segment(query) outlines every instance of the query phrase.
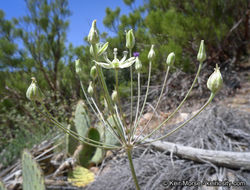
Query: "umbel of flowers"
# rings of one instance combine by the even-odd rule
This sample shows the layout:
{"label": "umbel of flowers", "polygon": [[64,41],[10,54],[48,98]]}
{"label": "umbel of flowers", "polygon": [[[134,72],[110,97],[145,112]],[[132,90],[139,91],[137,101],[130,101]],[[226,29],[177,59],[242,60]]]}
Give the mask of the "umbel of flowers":
{"label": "umbel of flowers", "polygon": [[[92,62],[94,63],[90,71],[90,82],[88,87],[84,87],[81,80],[82,71],[81,64],[81,60],[75,60],[75,66],[76,72],[79,77],[83,93],[89,106],[103,126],[106,129],[119,141],[119,145],[112,145],[99,142],[75,134],[75,132],[70,130],[65,126],[60,123],[46,110],[45,117],[49,118],[51,122],[60,128],[65,132],[82,142],[92,146],[108,149],[122,149],[126,150],[130,166],[132,176],[134,180],[136,189],[140,189],[132,159],[132,151],[134,147],[139,146],[146,143],[150,143],[167,137],[184,126],[203,111],[209,104],[222,86],[222,77],[218,66],[216,66],[215,70],[209,78],[207,82],[207,86],[211,92],[211,93],[206,103],[201,107],[197,113],[185,121],[177,127],[168,133],[164,134],[160,137],[155,139],[150,138],[153,134],[161,128],[177,113],[184,103],[195,85],[204,61],[206,60],[206,54],[204,42],[202,39],[197,56],[197,60],[199,61],[199,66],[196,75],[190,88],[187,92],[184,98],[179,105],[163,122],[153,129],[149,134],[145,135],[143,133],[148,126],[160,103],[166,84],[169,72],[169,70],[173,67],[175,59],[175,55],[172,51],[168,56],[166,62],[166,71],[160,95],[154,108],[152,116],[144,127],[139,130],[139,121],[142,116],[149,92],[149,88],[151,79],[151,72],[152,64],[155,60],[156,53],[154,49],[154,45],[152,45],[148,55],[149,66],[148,69],[148,77],[146,93],[142,104],[140,107],[141,91],[141,83],[140,85],[141,70],[144,65],[140,61],[138,52],[134,52],[134,56],[131,55],[136,41],[132,30],[129,30],[126,34],[126,48],[129,50],[123,52],[123,57],[119,60],[117,56],[118,54],[118,49],[114,47],[112,62],[108,57],[106,51],[108,47],[108,42],[103,45],[99,42],[99,35],[96,26],[96,20],[94,20],[88,36],[88,41],[90,44],[90,52],[92,56]],[[128,125],[125,121],[125,117],[122,109],[118,87],[119,85],[119,74],[117,70],[130,68],[130,78],[131,82],[130,91],[130,105],[130,122]],[[44,97],[39,88],[35,79],[36,78],[32,78],[32,82],[26,93],[27,98],[31,100],[37,108],[36,101],[40,102],[44,109],[46,109],[43,102]],[[96,102],[94,94],[96,86],[95,82],[99,82],[104,94],[105,110],[105,114],[101,110]],[[109,93],[102,69],[111,69],[115,74],[115,79],[114,84],[115,88],[111,94]],[[134,100],[133,89],[133,72],[136,72],[137,76],[137,100]],[[114,125],[111,124],[104,116],[106,114],[110,115],[114,121]],[[136,104],[136,110],[133,110],[133,105]]]}

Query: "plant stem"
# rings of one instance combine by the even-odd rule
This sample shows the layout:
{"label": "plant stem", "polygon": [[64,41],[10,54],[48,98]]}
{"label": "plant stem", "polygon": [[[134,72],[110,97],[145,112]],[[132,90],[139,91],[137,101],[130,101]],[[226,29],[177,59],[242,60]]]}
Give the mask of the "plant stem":
{"label": "plant stem", "polygon": [[109,149],[113,149],[118,148],[116,149],[122,148],[117,146],[105,144],[88,138],[87,137],[83,137],[79,135],[73,131],[65,127],[52,116],[47,109],[43,103],[42,105],[43,107],[47,114],[46,114],[41,111],[40,111],[35,102],[32,102],[35,108],[38,112],[44,116],[50,121],[65,132],[77,140],[89,145],[92,146],[99,148]]}
{"label": "plant stem", "polygon": [[126,124],[123,112],[122,111],[120,98],[120,94],[118,88],[119,85],[117,84],[119,83],[118,80],[118,69],[115,69],[115,78],[116,84],[115,88],[117,92],[118,106],[120,113],[120,117],[122,118],[123,126],[127,127],[126,126]]}
{"label": "plant stem", "polygon": [[132,152],[133,148],[131,147],[127,147],[127,150],[126,150],[129,162],[131,172],[136,188],[136,190],[140,190],[140,189],[137,178],[134,167],[132,159]]}
{"label": "plant stem", "polygon": [[186,95],[182,101],[179,105],[170,116],[166,119],[157,127],[149,134],[143,138],[141,142],[150,137],[159,129],[167,122],[177,113],[184,103],[192,90],[198,78],[200,71],[202,67],[202,62],[200,62],[199,67],[194,80],[191,86]]}
{"label": "plant stem", "polygon": [[211,93],[209,98],[205,104],[201,107],[197,113],[183,123],[177,127],[167,134],[161,137],[155,139],[151,141],[145,143],[145,144],[154,142],[160,140],[161,140],[169,136],[183,127],[189,122],[197,116],[210,104],[213,99],[215,95],[214,93]]}
{"label": "plant stem", "polygon": [[149,64],[149,68],[148,79],[146,92],[143,104],[141,110],[140,115],[139,113],[139,117],[135,123],[136,123],[133,129],[133,132],[135,132],[131,135],[133,136],[136,131],[137,128],[139,124],[139,122],[142,116],[146,102],[147,102],[147,98],[149,90],[150,83],[151,77],[152,62],[150,60]]}
{"label": "plant stem", "polygon": [[[138,88],[137,99],[138,97],[137,101],[136,116],[135,115],[134,125],[133,129],[131,131],[131,135],[129,136],[133,137],[135,132],[135,128],[138,118],[140,103],[140,96],[141,92],[140,85],[140,71],[138,74]],[[131,138],[130,140],[132,140]]]}
{"label": "plant stem", "polygon": [[[97,70],[99,78],[100,78],[101,84],[104,90],[104,95],[105,95],[109,110],[110,110],[112,114],[111,117],[112,117],[114,121],[116,126],[117,126],[117,132],[118,132],[120,136],[122,141],[125,142],[126,142],[125,136],[123,135],[118,123],[118,122],[115,117],[114,118],[115,113],[112,101],[110,96],[108,90],[106,83],[104,79],[104,74],[103,76],[102,70],[99,65],[96,65]],[[122,126],[121,127],[122,129]]]}
{"label": "plant stem", "polygon": [[[130,85],[131,91],[131,110],[130,125],[132,126],[133,119],[133,74],[132,65],[130,68],[130,79],[131,87]],[[131,59],[132,56],[132,49],[129,49],[129,55]],[[132,128],[131,126],[131,130]]]}
{"label": "plant stem", "polygon": [[170,68],[170,66],[168,66],[167,69],[164,80],[162,87],[161,92],[156,105],[153,111],[152,115],[148,121],[147,122],[145,126],[140,132],[136,139],[135,140],[136,142],[137,138],[139,138],[141,136],[144,131],[148,126],[152,119],[158,107],[164,91],[166,84],[166,80],[167,82],[168,75]]}

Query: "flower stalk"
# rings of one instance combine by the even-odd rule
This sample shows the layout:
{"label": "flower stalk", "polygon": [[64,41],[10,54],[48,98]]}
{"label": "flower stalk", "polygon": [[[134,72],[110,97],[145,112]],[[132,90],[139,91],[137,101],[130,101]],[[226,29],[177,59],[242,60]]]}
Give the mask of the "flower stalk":
{"label": "flower stalk", "polygon": [[132,158],[132,152],[133,148],[131,147],[126,147],[126,151],[130,167],[131,172],[136,188],[136,190],[140,190],[140,188],[136,174]]}

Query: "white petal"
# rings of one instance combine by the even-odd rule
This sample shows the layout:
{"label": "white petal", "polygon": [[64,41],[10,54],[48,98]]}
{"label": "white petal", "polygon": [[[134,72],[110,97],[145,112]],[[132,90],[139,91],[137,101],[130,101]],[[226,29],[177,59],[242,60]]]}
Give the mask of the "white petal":
{"label": "white petal", "polygon": [[94,61],[94,62],[104,68],[108,69],[112,68],[112,65],[106,63],[100,62],[98,62]]}
{"label": "white petal", "polygon": [[123,63],[124,64],[119,65],[119,68],[126,68],[131,66],[135,61],[136,60],[135,57],[132,57],[130,58]]}

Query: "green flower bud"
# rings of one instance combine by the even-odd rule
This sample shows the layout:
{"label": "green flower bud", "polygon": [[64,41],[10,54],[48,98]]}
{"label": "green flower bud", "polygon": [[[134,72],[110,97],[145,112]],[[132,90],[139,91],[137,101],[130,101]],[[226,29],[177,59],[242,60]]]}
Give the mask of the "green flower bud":
{"label": "green flower bud", "polygon": [[96,66],[92,66],[91,70],[90,71],[90,75],[94,81],[95,78],[96,80],[97,75],[97,71]]}
{"label": "green flower bud", "polygon": [[77,59],[76,61],[75,59],[75,71],[79,76],[82,71],[80,60],[81,59]]}
{"label": "green flower bud", "polygon": [[90,46],[90,52],[91,56],[96,57],[98,49],[97,46],[97,44],[94,44]]}
{"label": "green flower bud", "polygon": [[92,81],[89,83],[89,85],[87,90],[91,97],[93,95],[94,91]]}
{"label": "green flower bud", "polygon": [[129,30],[126,34],[126,46],[128,49],[132,49],[134,47],[135,43],[135,38],[133,33],[133,29]]}
{"label": "green flower bud", "polygon": [[43,95],[37,84],[37,82],[35,78],[35,77],[30,78],[32,79],[32,81],[29,87],[26,92],[26,96],[29,100],[34,101],[42,102],[43,100]]}
{"label": "green flower bud", "polygon": [[92,23],[92,26],[89,32],[88,37],[88,42],[93,45],[94,44],[98,43],[99,41],[99,36],[98,31],[96,25],[96,21],[95,19]]}
{"label": "green flower bud", "polygon": [[207,86],[211,92],[215,94],[217,92],[220,90],[223,84],[223,81],[222,76],[220,72],[220,69],[216,63],[216,67],[214,72],[212,73],[207,82]]}
{"label": "green flower bud", "polygon": [[206,58],[206,53],[205,49],[204,40],[201,40],[199,51],[197,55],[197,60],[200,62],[204,62]]}
{"label": "green flower bud", "polygon": [[112,100],[115,102],[117,102],[118,96],[117,92],[118,91],[114,90],[111,96]]}
{"label": "green flower bud", "polygon": [[173,66],[175,59],[175,55],[172,51],[168,56],[166,62],[168,66]]}
{"label": "green flower bud", "polygon": [[139,72],[141,71],[142,67],[141,60],[140,62],[139,57],[136,57],[135,66],[136,71]]}
{"label": "green flower bud", "polygon": [[149,61],[153,61],[155,57],[154,45],[152,45],[150,50],[148,56]]}

